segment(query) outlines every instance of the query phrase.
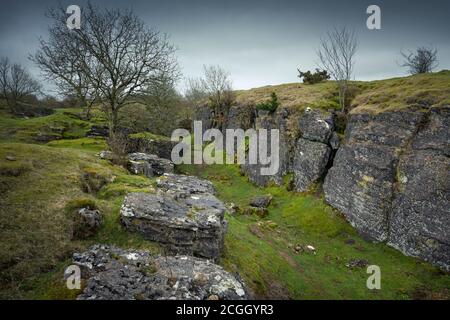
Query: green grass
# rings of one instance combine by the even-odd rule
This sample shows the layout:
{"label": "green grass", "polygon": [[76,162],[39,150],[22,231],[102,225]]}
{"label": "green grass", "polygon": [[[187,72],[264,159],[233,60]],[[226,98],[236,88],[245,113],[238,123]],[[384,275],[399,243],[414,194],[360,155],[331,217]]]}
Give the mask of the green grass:
{"label": "green grass", "polygon": [[91,126],[91,123],[80,119],[78,115],[81,111],[77,109],[57,109],[54,114],[48,116],[25,119],[26,118],[18,118],[7,116],[4,113],[0,118],[0,139],[21,142],[37,142],[40,136],[48,136],[51,140],[64,139],[72,139],[84,137]]}
{"label": "green grass", "polygon": [[[250,200],[257,195],[272,194],[274,198],[269,208],[269,214],[264,220],[255,216],[227,215],[229,227],[225,242],[226,248],[221,264],[229,270],[239,272],[257,295],[261,297],[283,296],[298,299],[408,299],[420,297],[435,298],[449,298],[450,278],[444,273],[424,262],[405,256],[384,244],[376,244],[363,240],[338,212],[325,204],[321,194],[298,194],[287,191],[285,186],[279,187],[259,188],[248,182],[246,177],[241,176],[236,166],[205,166],[185,165],[178,168],[183,172],[200,176],[212,180],[218,192],[218,197],[228,203],[232,202],[241,207],[247,206]],[[381,268],[382,290],[370,290],[365,286],[368,275],[365,268],[351,269],[345,266],[352,259],[365,259]],[[316,248],[316,254],[306,251],[296,253],[293,249],[297,245],[304,247],[310,245]],[[353,240],[355,244],[346,244],[349,239]]]}
{"label": "green grass", "polygon": [[[64,286],[61,280],[63,267],[70,261],[69,257],[74,251],[82,250],[95,243],[108,243],[123,247],[144,248],[157,252],[158,246],[124,230],[119,223],[119,209],[127,190],[150,192],[153,182],[143,177],[130,175],[125,169],[111,164],[105,160],[101,160],[88,148],[84,150],[79,149],[77,144],[72,148],[15,143],[0,143],[0,200],[1,204],[0,209],[0,298],[73,298],[73,292],[66,290],[62,287],[55,287],[57,283]],[[105,220],[96,237],[87,240],[71,241],[71,220],[66,211],[83,204],[96,206],[103,213]],[[97,173],[93,177],[110,177],[111,181],[96,194],[83,193],[80,177],[87,170],[92,173]],[[14,161],[4,160],[7,156],[14,157]],[[114,188],[121,191],[114,193],[109,188]]]}

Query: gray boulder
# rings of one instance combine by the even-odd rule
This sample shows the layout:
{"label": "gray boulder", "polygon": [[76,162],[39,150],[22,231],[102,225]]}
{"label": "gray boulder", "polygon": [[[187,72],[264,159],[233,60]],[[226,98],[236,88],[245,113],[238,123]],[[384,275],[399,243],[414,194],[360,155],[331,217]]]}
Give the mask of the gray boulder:
{"label": "gray boulder", "polygon": [[189,195],[193,194],[206,193],[215,194],[215,190],[213,185],[210,181],[198,178],[193,176],[174,174],[165,174],[157,179],[157,185],[161,190],[166,191],[170,193],[177,194],[184,194]]}
{"label": "gray boulder", "polygon": [[172,253],[194,255],[215,260],[220,256],[226,231],[226,223],[224,219],[225,208],[224,204],[211,194],[207,193],[190,194],[160,192],[156,194],[142,193],[129,193],[125,198],[120,211],[122,223],[126,229],[142,234],[147,239],[160,243]]}
{"label": "gray boulder", "polygon": [[433,109],[412,143],[411,150],[407,151],[400,159],[397,171],[396,192],[392,206],[390,217],[388,244],[409,255],[422,258],[435,264],[446,271],[450,271],[450,143],[450,108]]}
{"label": "gray boulder", "polygon": [[263,196],[260,196],[255,198],[250,201],[250,206],[260,208],[267,208],[270,204],[273,198],[272,195],[267,195]]}
{"label": "gray boulder", "polygon": [[293,163],[294,183],[294,188],[296,191],[303,192],[308,190],[314,182],[318,180],[323,174],[330,158],[331,152],[330,147],[323,143],[310,141],[300,138],[297,142]]}
{"label": "gray boulder", "polygon": [[80,208],[75,214],[73,219],[73,223],[72,238],[75,239],[85,239],[96,234],[98,230],[101,226],[103,218],[101,213],[97,210],[92,210],[88,208]]}
{"label": "gray boulder", "polygon": [[173,173],[174,169],[174,164],[169,160],[161,158],[155,155],[143,153],[132,153],[128,155],[128,162],[127,164],[129,171],[135,174],[142,174],[148,177],[160,176],[166,173]]}
{"label": "gray boulder", "polygon": [[303,138],[307,140],[319,142],[327,144],[329,140],[332,135],[334,128],[334,122],[333,115],[330,113],[315,109],[307,108],[304,112],[300,118],[299,123],[300,130]]}
{"label": "gray boulder", "polygon": [[250,297],[246,287],[238,275],[232,275],[219,266],[208,261],[190,256],[153,256],[149,252],[140,250],[126,250],[111,246],[101,245],[95,245],[85,252],[73,254],[74,263],[82,268],[82,275],[87,281],[82,293],[78,296],[78,300],[198,300],[215,299],[226,300],[231,299],[236,300],[249,299]]}

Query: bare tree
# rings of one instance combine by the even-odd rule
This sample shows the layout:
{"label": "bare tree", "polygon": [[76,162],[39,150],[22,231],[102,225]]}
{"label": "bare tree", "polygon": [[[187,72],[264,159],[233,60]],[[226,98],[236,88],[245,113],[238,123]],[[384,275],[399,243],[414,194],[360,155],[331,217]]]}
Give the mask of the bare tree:
{"label": "bare tree", "polygon": [[223,126],[227,117],[228,111],[234,99],[234,94],[232,88],[232,81],[229,72],[217,65],[203,65],[204,77],[200,78],[201,88],[206,94],[210,101],[211,106],[213,109],[213,127],[219,128]]}
{"label": "bare tree", "polygon": [[354,58],[358,47],[358,43],[354,31],[348,30],[346,27],[341,29],[335,29],[332,31],[327,33],[325,38],[322,38],[317,54],[320,60],[323,69],[324,69],[337,81],[339,89],[339,100],[342,111],[345,111],[346,95],[348,88],[348,83],[352,75],[355,61]]}
{"label": "bare tree", "polygon": [[[131,11],[117,9],[111,10],[98,8],[89,3],[82,11],[82,24],[80,29],[69,30],[66,26],[66,14],[64,8],[49,10],[49,17],[53,19],[53,25],[50,29],[51,38],[47,41],[42,40],[39,51],[35,54],[34,59],[44,72],[72,88],[79,88],[100,103],[108,119],[110,135],[114,135],[118,131],[119,117],[119,111],[129,104],[133,103],[137,95],[142,92],[152,83],[159,80],[162,75],[166,77],[177,72],[178,68],[174,55],[175,48],[169,43],[167,35],[146,27],[142,20]],[[49,68],[49,64],[57,64],[56,68]],[[68,76],[70,70],[74,71]]]}
{"label": "bare tree", "polygon": [[11,112],[15,112],[18,104],[25,101],[29,96],[39,92],[41,87],[39,83],[35,80],[32,77],[23,67],[18,64],[11,64],[8,58],[4,57],[0,59],[0,91],[1,97],[5,99]]}
{"label": "bare tree", "polygon": [[408,53],[402,51],[401,54],[404,59],[404,63],[400,66],[409,68],[409,74],[429,73],[433,71],[438,65],[437,53],[438,53],[437,49],[434,49],[426,47],[420,47],[416,49],[416,52],[406,52]]}

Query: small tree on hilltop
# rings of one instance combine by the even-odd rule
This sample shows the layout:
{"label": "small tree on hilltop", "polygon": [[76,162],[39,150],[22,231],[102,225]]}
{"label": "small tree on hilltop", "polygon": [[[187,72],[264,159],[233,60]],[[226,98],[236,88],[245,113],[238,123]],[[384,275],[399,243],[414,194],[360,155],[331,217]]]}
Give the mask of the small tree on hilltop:
{"label": "small tree on hilltop", "polygon": [[330,74],[332,78],[336,80],[339,90],[339,101],[342,111],[345,111],[346,94],[348,89],[348,83],[351,79],[355,62],[354,59],[358,46],[358,42],[354,32],[344,28],[340,29],[335,29],[331,32],[327,33],[325,38],[322,38],[317,54],[324,69]]}
{"label": "small tree on hilltop", "polygon": [[420,47],[416,49],[416,52],[411,52],[406,53],[404,52],[400,52],[403,57],[405,62],[400,66],[409,68],[409,73],[412,74],[429,73],[433,71],[438,65],[437,53],[439,52],[435,49],[424,47]]}

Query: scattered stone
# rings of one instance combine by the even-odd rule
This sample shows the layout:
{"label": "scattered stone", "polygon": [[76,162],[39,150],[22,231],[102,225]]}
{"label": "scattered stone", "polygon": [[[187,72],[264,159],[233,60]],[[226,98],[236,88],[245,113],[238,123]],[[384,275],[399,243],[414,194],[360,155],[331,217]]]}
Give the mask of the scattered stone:
{"label": "scattered stone", "polygon": [[6,156],[5,159],[9,161],[16,161],[16,158],[13,156]]}
{"label": "scattered stone", "polygon": [[364,259],[351,259],[346,265],[346,267],[351,268],[363,268],[367,266],[368,265],[368,261]]}
{"label": "scattered stone", "polygon": [[111,151],[103,150],[105,151],[101,151],[98,156],[102,159],[106,160],[110,160],[113,159],[113,153]]}
{"label": "scattered stone", "polygon": [[121,222],[128,230],[141,233],[147,239],[161,243],[172,253],[194,255],[206,258],[215,259],[219,257],[223,246],[224,236],[226,232],[226,222],[223,218],[226,208],[214,195],[207,193],[195,193],[191,195],[184,193],[176,193],[160,192],[156,194],[142,193],[130,193],[126,196],[121,208]]}
{"label": "scattered stone", "polygon": [[323,143],[310,141],[300,138],[297,142],[293,163],[294,181],[295,190],[301,192],[307,191],[312,185],[315,182],[323,175],[330,158],[331,150],[329,146]]}
{"label": "scattered stone", "polygon": [[92,210],[88,208],[80,208],[74,216],[73,228],[73,232],[72,239],[85,239],[92,236],[96,234],[101,225],[103,219],[101,213],[97,210]]}
{"label": "scattered stone", "polygon": [[215,194],[215,190],[213,185],[210,181],[202,179],[192,176],[173,174],[165,174],[157,179],[157,186],[161,189],[170,193],[184,194],[187,195],[205,193]]}
{"label": "scattered stone", "polygon": [[255,198],[250,201],[250,206],[260,208],[267,208],[270,204],[272,200],[272,195],[267,195],[263,196],[260,196]]}
{"label": "scattered stone", "polygon": [[173,173],[174,169],[174,164],[169,160],[161,158],[155,155],[143,153],[133,153],[128,155],[128,162],[127,164],[129,171],[135,174],[142,174],[150,178],[156,176],[160,176],[166,173]]}
{"label": "scattered stone", "polygon": [[316,248],[310,245],[307,245],[305,248],[306,250],[314,254],[316,254]]}
{"label": "scattered stone", "polygon": [[138,250],[126,250],[111,246],[103,245],[95,245],[85,252],[73,254],[74,263],[82,268],[82,275],[86,280],[86,284],[82,293],[78,296],[78,300],[135,300],[139,299],[148,300],[203,300],[207,299],[234,300],[249,299],[250,297],[247,289],[240,277],[230,274],[221,267],[206,260],[187,256],[153,256],[148,251]]}

